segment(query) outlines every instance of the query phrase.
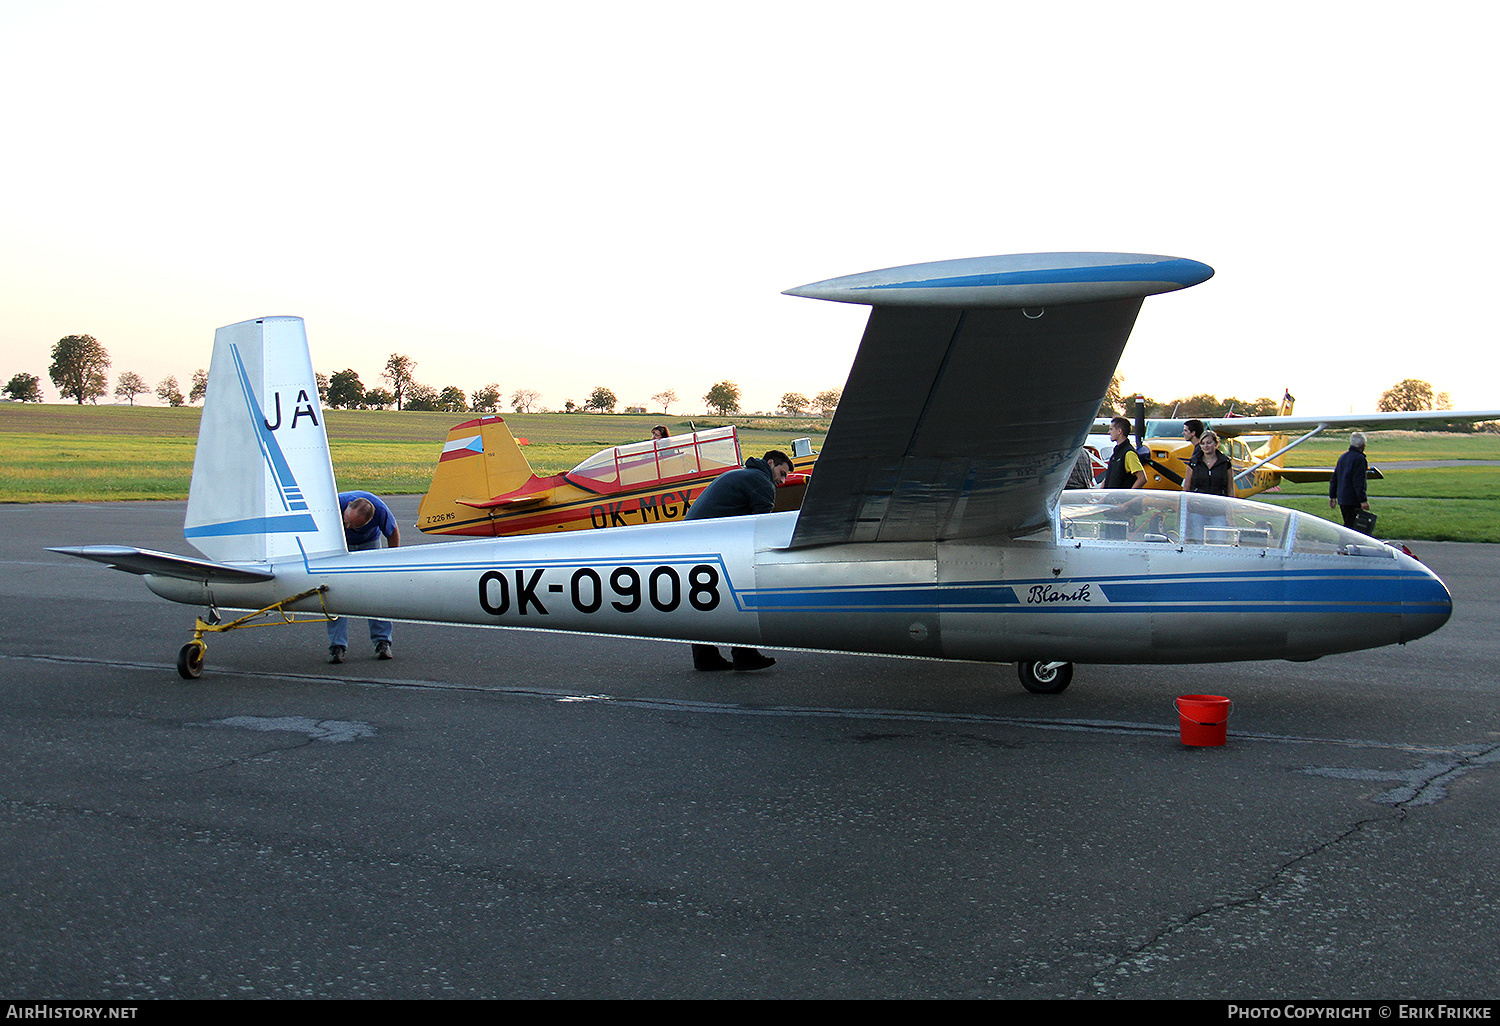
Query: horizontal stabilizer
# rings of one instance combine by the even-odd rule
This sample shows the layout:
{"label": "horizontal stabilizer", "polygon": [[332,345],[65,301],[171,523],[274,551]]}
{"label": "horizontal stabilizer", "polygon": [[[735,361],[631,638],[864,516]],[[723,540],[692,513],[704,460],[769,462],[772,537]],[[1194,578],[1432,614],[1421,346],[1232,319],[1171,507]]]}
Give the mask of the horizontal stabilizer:
{"label": "horizontal stabilizer", "polygon": [[129,573],[170,577],[194,582],[248,584],[268,582],[276,579],[273,573],[242,568],[150,550],[118,545],[89,545],[68,547],[50,547],[49,551],[91,560]]}
{"label": "horizontal stabilizer", "polygon": [[454,500],[457,504],[476,509],[517,509],[539,504],[551,498],[551,490],[530,495],[507,498],[496,498],[484,500],[474,499],[458,499]]}

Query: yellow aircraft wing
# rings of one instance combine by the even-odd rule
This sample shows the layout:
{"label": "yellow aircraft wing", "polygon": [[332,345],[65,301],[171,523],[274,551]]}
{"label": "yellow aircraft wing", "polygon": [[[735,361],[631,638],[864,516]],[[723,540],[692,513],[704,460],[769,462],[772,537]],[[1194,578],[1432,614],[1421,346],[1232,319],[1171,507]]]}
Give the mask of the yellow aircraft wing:
{"label": "yellow aircraft wing", "polygon": [[1319,416],[1292,415],[1257,417],[1236,417],[1205,421],[1206,425],[1222,436],[1231,437],[1247,434],[1288,433],[1298,431],[1325,430],[1372,431],[1401,429],[1418,430],[1441,430],[1445,425],[1500,420],[1500,410],[1480,410],[1476,411],[1420,411]]}

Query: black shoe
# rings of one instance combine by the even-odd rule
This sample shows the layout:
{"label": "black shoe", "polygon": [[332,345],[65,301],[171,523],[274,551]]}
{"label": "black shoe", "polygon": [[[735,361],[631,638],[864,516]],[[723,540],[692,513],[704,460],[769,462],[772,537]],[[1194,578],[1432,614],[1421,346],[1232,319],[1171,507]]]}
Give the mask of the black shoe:
{"label": "black shoe", "polygon": [[375,657],[380,660],[388,660],[393,658],[391,641],[381,641],[376,644],[375,651]]}
{"label": "black shoe", "polygon": [[344,655],[346,651],[345,646],[330,646],[329,651],[330,657],[328,661],[331,664],[341,664],[344,660]]}
{"label": "black shoe", "polygon": [[757,650],[750,650],[738,650],[734,651],[733,669],[740,672],[760,670],[775,665],[776,659],[762,655]]}
{"label": "black shoe", "polygon": [[733,664],[728,660],[724,659],[717,649],[712,646],[693,645],[693,652],[694,669],[700,671],[723,671],[733,668]]}

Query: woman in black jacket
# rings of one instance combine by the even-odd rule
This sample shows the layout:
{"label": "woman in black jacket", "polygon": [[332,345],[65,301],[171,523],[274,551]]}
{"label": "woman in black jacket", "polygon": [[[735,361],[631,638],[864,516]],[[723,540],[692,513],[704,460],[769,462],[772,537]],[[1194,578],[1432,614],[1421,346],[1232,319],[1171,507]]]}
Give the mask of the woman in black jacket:
{"label": "woman in black jacket", "polygon": [[1200,441],[1202,452],[1200,457],[1190,463],[1190,473],[1184,482],[1184,489],[1188,491],[1233,497],[1233,469],[1230,459],[1219,451],[1219,439],[1211,429],[1203,434]]}

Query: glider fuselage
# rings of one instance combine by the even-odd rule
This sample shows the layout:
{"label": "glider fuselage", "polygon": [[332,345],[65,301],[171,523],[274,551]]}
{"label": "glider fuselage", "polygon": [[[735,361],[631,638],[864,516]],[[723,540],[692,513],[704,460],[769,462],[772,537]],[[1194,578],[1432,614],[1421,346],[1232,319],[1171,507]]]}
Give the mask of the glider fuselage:
{"label": "glider fuselage", "polygon": [[[1099,663],[1204,662],[1250,659],[1300,659],[1412,640],[1440,627],[1452,610],[1443,584],[1417,560],[1323,521],[1260,504],[1216,499],[1208,515],[1232,524],[1277,522],[1277,530],[1239,543],[1180,544],[1146,506],[1106,515],[1117,519],[1062,518],[1049,536],[1018,540],[867,543],[788,549],[796,513],[589,532],[479,540],[353,553],[276,565],[274,584],[212,586],[152,575],[146,582],[158,595],[189,604],[255,609],[290,593],[326,584],[325,608],[337,614],[764,646],[992,661],[1059,660]],[[1140,503],[1127,493],[1068,492],[1098,510],[1100,494]],[[1108,525],[1093,538],[1057,537],[1099,523]]]}
{"label": "glider fuselage", "polygon": [[[1018,662],[1023,687],[1052,694],[1067,686],[1073,663],[1182,663],[1253,659],[1302,659],[1412,640],[1439,628],[1452,612],[1444,584],[1407,554],[1309,514],[1237,499],[1168,491],[1064,490],[1144,298],[1193,286],[1213,275],[1201,262],[1147,254],[1047,253],[973,258],[885,269],[801,286],[789,294],[872,307],[843,395],[798,512],[538,534],[349,553],[303,322],[269,316],[218,330],[183,533],[206,560],[119,546],[81,546],[57,550],[143,575],[157,595],[211,609],[178,655],[178,673],[191,680],[202,671],[206,635],[221,628],[213,609],[249,609],[257,616],[294,609],[391,619],[908,656]],[[677,441],[618,447],[570,472],[633,488],[648,455],[657,484],[676,479]],[[526,491],[529,469],[516,450],[500,473],[466,476],[453,493],[465,508],[484,509],[539,497]],[[459,453],[440,465],[468,473],[486,462]],[[450,441],[453,453],[476,443],[468,434]]]}

